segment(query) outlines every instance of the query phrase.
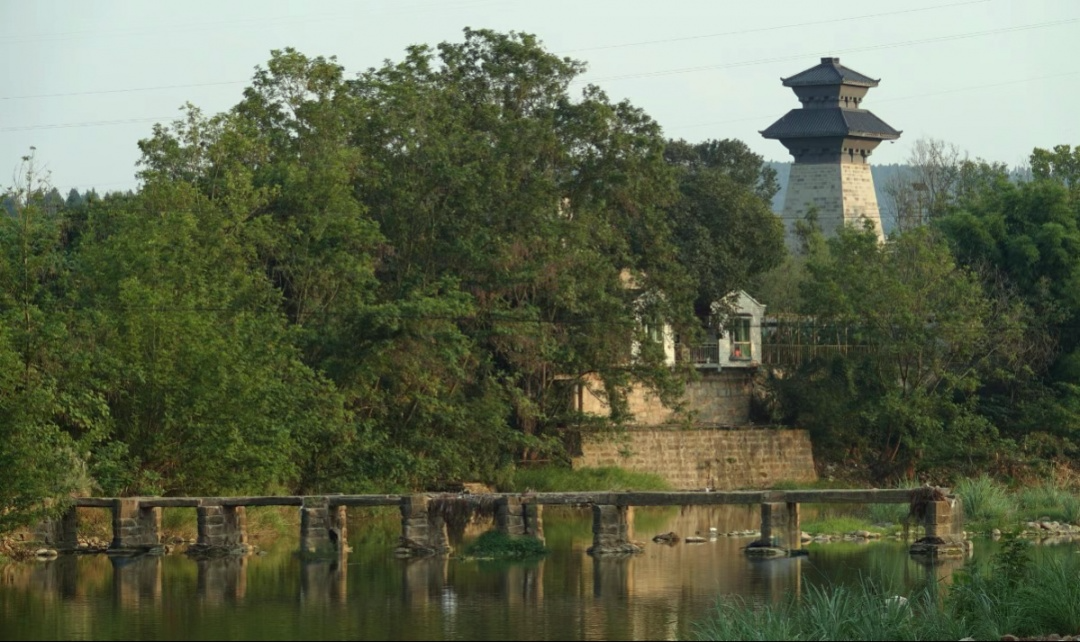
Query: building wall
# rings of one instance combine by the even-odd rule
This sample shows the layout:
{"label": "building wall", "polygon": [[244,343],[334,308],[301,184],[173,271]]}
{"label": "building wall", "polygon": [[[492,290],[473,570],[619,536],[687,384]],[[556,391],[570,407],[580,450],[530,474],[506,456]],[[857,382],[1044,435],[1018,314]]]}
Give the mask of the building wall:
{"label": "building wall", "polygon": [[808,432],[800,430],[744,429],[739,430],[635,428],[620,436],[601,441],[587,440],[582,444],[582,455],[574,459],[573,467],[605,467],[616,466],[635,471],[660,475],[677,489],[760,489],[782,481],[811,482],[817,479]]}
{"label": "building wall", "polygon": [[[640,388],[635,389],[628,397],[629,408],[634,415],[634,425],[653,427],[690,421],[699,426],[739,426],[748,424],[752,392],[752,369],[734,368],[702,371],[700,380],[687,383],[683,400],[686,411],[681,416],[674,410],[663,406],[657,397]],[[583,412],[598,415],[607,415],[608,407],[601,394],[602,389],[597,381],[583,385],[579,395],[579,409]]]}
{"label": "building wall", "polygon": [[798,239],[795,233],[795,223],[805,218],[811,207],[817,207],[819,224],[825,237],[834,236],[839,228],[848,223],[858,223],[865,219],[871,222],[879,236],[883,238],[880,216],[870,165],[847,163],[794,163],[791,167],[782,218],[785,226],[786,240],[789,248],[798,247]]}

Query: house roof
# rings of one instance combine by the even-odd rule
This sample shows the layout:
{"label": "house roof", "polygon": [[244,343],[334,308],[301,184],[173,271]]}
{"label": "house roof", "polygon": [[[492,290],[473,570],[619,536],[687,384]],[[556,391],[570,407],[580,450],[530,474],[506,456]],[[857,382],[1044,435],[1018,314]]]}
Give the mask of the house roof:
{"label": "house roof", "polygon": [[881,139],[898,139],[901,132],[891,127],[868,110],[840,108],[818,109],[792,109],[777,121],[761,132],[763,137],[776,139],[793,138],[851,136]]}
{"label": "house roof", "polygon": [[880,79],[874,79],[839,64],[839,58],[833,57],[821,58],[820,64],[789,77],[781,79],[784,86],[793,87],[797,86],[836,85],[843,84],[870,87],[877,87]]}

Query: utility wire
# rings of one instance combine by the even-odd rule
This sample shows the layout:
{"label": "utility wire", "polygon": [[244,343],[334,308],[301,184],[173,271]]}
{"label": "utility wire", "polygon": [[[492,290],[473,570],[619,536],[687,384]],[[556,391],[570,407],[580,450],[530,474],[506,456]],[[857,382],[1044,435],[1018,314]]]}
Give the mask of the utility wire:
{"label": "utility wire", "polygon": [[[235,28],[271,26],[293,26],[304,23],[334,21],[340,22],[355,16],[340,14],[317,14],[312,15],[277,16],[174,25],[164,25],[154,29],[124,30],[88,30],[30,34],[0,35],[0,46],[11,44],[30,44],[42,42],[52,42],[89,37],[98,38],[136,37],[166,33],[171,34],[184,32],[213,30],[220,27]],[[395,8],[399,11],[381,11],[367,18],[381,18],[387,16],[414,14],[418,10],[435,10],[456,9],[497,3],[501,0],[464,0],[457,2],[441,1],[415,5],[407,5],[403,3],[395,3]]]}
{"label": "utility wire", "polygon": [[0,96],[0,100],[17,100],[62,97],[94,95],[165,90],[170,89],[228,85],[242,84],[250,81],[242,80],[226,81],[155,86],[107,90],[101,90],[44,94],[13,96]]}
{"label": "utility wire", "polygon": [[0,132],[11,132],[37,130],[101,126],[119,125],[137,123],[154,122],[158,122],[175,118],[175,116],[167,117],[145,117],[113,120],[50,124],[46,125],[8,127],[0,128]]}
{"label": "utility wire", "polygon": [[1080,22],[1080,18],[1068,19],[953,35],[867,46],[823,52],[822,51],[715,65],[709,65],[604,77],[589,80],[581,79],[572,82],[590,84],[630,79],[654,77],[703,71],[707,71],[798,60],[830,54],[839,54],[868,51],[942,42],[1058,26]]}
{"label": "utility wire", "polygon": [[571,49],[555,52],[559,54],[594,51],[672,43],[773,31],[779,30],[853,21],[949,8],[989,2],[992,0],[969,0],[967,1],[944,5],[940,5],[857,16],[821,20],[766,27],[746,29],[692,36],[675,37],[671,38]]}
{"label": "utility wire", "polygon": [[[780,29],[873,18],[895,14],[927,10],[988,2],[993,0],[970,0],[961,3],[879,14],[871,14],[847,18],[843,18],[781,26],[750,29],[700,36],[680,37],[643,42],[597,47],[593,49],[639,46],[704,38],[708,38]],[[249,82],[249,80],[226,81],[136,88],[31,95],[15,96],[0,96],[0,100],[16,100],[118,93],[219,85],[238,84]],[[756,60],[738,64],[759,64]],[[591,49],[577,49],[568,51],[586,51]],[[672,73],[681,73],[681,70],[676,70]]]}
{"label": "utility wire", "polygon": [[[1041,80],[1065,77],[1080,74],[1080,69],[1062,73],[1027,78],[1004,82],[963,87],[934,92],[875,100],[875,104],[895,102],[955,93],[1007,86]],[[726,120],[675,126],[667,129],[677,130],[710,126],[733,123],[755,121],[761,121],[763,117],[759,115]]]}
{"label": "utility wire", "polygon": [[[1072,76],[1080,74],[1080,69],[1063,73],[1032,77],[998,83],[994,83],[949,89],[941,91],[882,99],[874,102],[880,104],[976,90],[1021,84],[1041,80]],[[0,128],[0,133],[7,132],[65,128],[103,126],[158,121],[165,121],[176,118],[175,116],[160,116],[156,117],[135,118],[105,121],[94,121],[40,125],[8,127]],[[665,127],[665,130],[678,130],[742,122],[759,121],[763,118],[759,115],[701,123]]]}

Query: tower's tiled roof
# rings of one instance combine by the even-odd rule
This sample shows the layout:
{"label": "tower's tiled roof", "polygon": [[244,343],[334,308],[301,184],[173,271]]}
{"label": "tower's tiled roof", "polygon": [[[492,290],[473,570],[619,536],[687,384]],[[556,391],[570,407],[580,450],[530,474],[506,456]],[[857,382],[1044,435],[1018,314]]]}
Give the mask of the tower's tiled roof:
{"label": "tower's tiled roof", "polygon": [[879,79],[873,79],[839,64],[839,57],[821,58],[821,63],[811,68],[787,78],[782,78],[783,85],[788,87],[822,85],[837,85],[842,84],[875,87],[879,84]]}
{"label": "tower's tiled roof", "polygon": [[901,132],[894,129],[868,110],[836,108],[832,109],[803,109],[792,110],[760,133],[766,138],[776,139],[818,137],[855,136],[866,138],[889,139],[899,138]]}

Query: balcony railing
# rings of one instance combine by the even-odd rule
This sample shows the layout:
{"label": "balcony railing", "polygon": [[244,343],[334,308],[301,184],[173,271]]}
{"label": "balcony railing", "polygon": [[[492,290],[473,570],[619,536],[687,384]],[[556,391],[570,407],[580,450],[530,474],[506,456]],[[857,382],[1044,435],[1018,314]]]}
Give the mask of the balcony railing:
{"label": "balcony railing", "polygon": [[704,343],[690,346],[689,353],[690,361],[696,365],[719,365],[719,343]]}

